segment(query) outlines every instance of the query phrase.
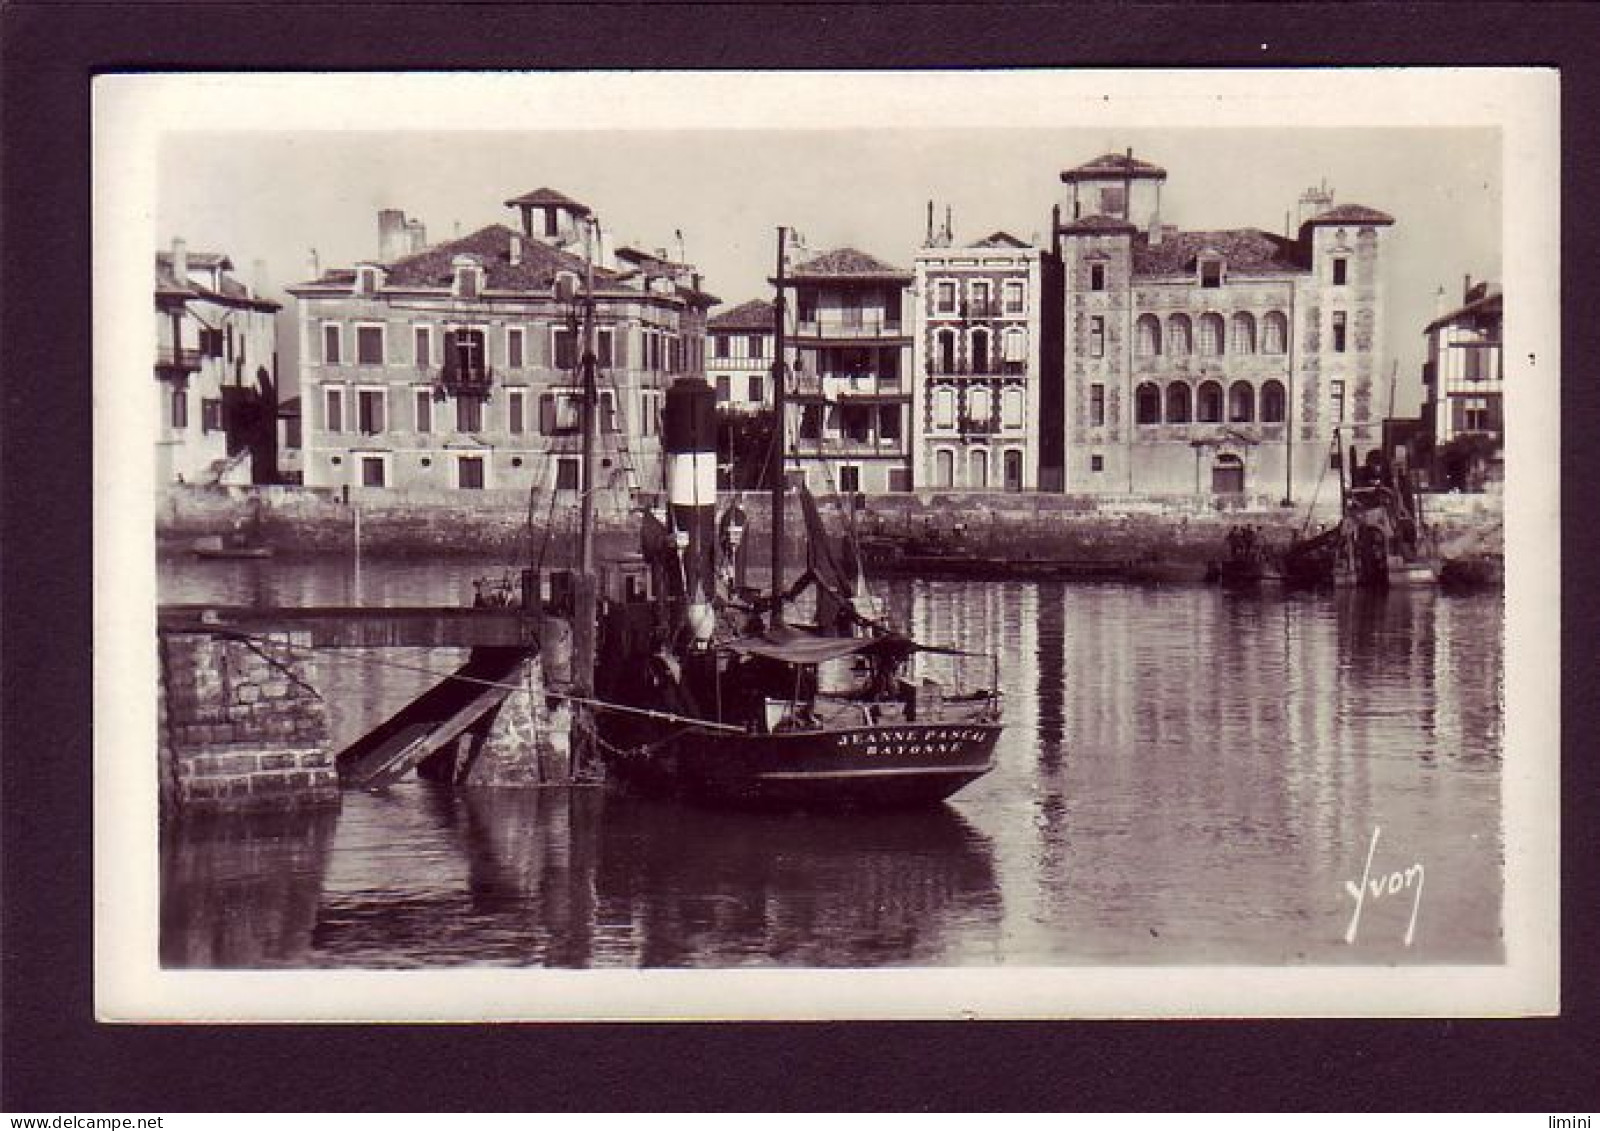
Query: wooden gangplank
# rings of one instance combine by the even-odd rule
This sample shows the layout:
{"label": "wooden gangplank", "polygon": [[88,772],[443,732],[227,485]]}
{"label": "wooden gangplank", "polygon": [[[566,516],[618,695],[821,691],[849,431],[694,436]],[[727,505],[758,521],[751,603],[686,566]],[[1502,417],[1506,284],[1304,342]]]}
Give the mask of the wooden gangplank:
{"label": "wooden gangplank", "polygon": [[163,604],[158,611],[159,632],[235,632],[251,636],[290,631],[309,634],[313,647],[534,647],[538,640],[539,616],[514,608],[397,607],[381,608],[327,606],[305,607],[228,606],[212,604]]}
{"label": "wooden gangplank", "polygon": [[475,655],[458,669],[373,730],[340,752],[336,759],[342,783],[351,786],[376,789],[396,782],[500,705],[513,689],[525,651],[497,649]]}

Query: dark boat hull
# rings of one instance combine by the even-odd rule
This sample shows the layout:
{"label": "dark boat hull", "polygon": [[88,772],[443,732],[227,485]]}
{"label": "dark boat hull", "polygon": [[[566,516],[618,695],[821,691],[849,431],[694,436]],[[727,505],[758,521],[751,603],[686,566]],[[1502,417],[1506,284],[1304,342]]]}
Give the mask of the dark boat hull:
{"label": "dark boat hull", "polygon": [[646,792],[685,795],[721,803],[811,807],[901,807],[938,803],[994,767],[994,747],[1003,728],[999,722],[933,722],[872,725],[844,729],[742,734],[683,730],[681,723],[654,743],[613,755],[609,764],[617,779]]}

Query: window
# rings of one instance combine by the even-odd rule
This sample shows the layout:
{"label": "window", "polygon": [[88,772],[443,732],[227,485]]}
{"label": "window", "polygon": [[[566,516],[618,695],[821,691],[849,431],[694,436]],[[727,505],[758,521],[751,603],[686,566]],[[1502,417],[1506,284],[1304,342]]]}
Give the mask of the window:
{"label": "window", "polygon": [[430,389],[422,388],[414,390],[414,419],[415,431],[419,433],[428,433],[432,431],[432,417],[433,397]]}
{"label": "window", "polygon": [[517,389],[508,391],[507,403],[508,421],[508,431],[512,434],[523,434],[526,428],[525,413],[525,403],[526,397],[523,390]]}
{"label": "window", "polygon": [[1192,328],[1190,320],[1187,315],[1175,314],[1168,319],[1167,353],[1174,356],[1188,356],[1192,351]]}
{"label": "window", "polygon": [[953,486],[954,470],[954,453],[948,449],[938,449],[935,453],[935,486],[947,490]]}
{"label": "window", "polygon": [[455,398],[456,416],[456,430],[460,432],[477,432],[482,430],[482,400],[479,396],[468,395]]}
{"label": "window", "polygon": [[223,414],[223,401],[219,398],[201,398],[201,427],[203,433],[224,431]]}
{"label": "window", "polygon": [[456,291],[459,297],[471,299],[478,297],[480,271],[474,266],[458,265],[455,273]]}
{"label": "window", "polygon": [[1003,458],[1003,486],[1006,491],[1021,491],[1023,487],[1023,452],[1017,449],[1006,449]]}
{"label": "window", "polygon": [[989,391],[985,388],[979,387],[968,390],[967,399],[967,411],[970,422],[981,427],[987,425],[991,418],[992,412]]}
{"label": "window", "polygon": [[806,404],[802,408],[799,426],[799,435],[801,439],[816,441],[820,439],[822,422],[822,410],[820,405],[812,404]]}
{"label": "window", "polygon": [[339,388],[327,388],[325,392],[324,406],[325,410],[324,420],[325,430],[330,433],[340,433],[344,431],[343,416],[343,390]]}
{"label": "window", "polygon": [[1118,185],[1114,187],[1101,187],[1100,192],[1100,213],[1107,216],[1121,216],[1125,210],[1126,198],[1124,189]]}
{"label": "window", "polygon": [[597,331],[596,338],[596,365],[603,368],[609,368],[619,363],[615,346],[615,334],[611,328],[604,328]]}
{"label": "window", "polygon": [[1266,354],[1282,354],[1286,351],[1287,333],[1287,320],[1285,315],[1278,311],[1270,311],[1263,318],[1262,352]]}
{"label": "window", "polygon": [[1013,387],[1007,389],[1002,393],[1001,402],[1001,415],[1003,428],[1011,429],[1018,429],[1022,427],[1024,422],[1024,395],[1021,389]]}
{"label": "window", "polygon": [[1347,314],[1343,311],[1334,311],[1332,317],[1332,347],[1335,352],[1345,352],[1347,343]]}
{"label": "window", "polygon": [[956,372],[956,336],[953,330],[945,329],[939,331],[937,335],[937,361],[935,372],[942,374],[952,374]]}
{"label": "window", "polygon": [[1089,345],[1089,355],[1094,358],[1100,358],[1104,356],[1105,335],[1105,320],[1103,316],[1092,316],[1090,320]]}
{"label": "window", "polygon": [[578,431],[581,426],[581,395],[575,391],[558,392],[548,392],[541,395],[539,400],[540,422],[540,433],[544,435],[567,435]]}
{"label": "window", "polygon": [[905,492],[910,491],[912,487],[910,469],[906,467],[889,467],[887,478],[887,487],[890,492]]}
{"label": "window", "polygon": [[1089,415],[1089,424],[1093,427],[1103,427],[1105,423],[1105,386],[1100,383],[1090,384]]}
{"label": "window", "polygon": [[1199,352],[1206,356],[1218,356],[1222,354],[1224,345],[1224,324],[1220,314],[1209,313],[1201,316],[1199,323]]}
{"label": "window", "polygon": [[511,368],[523,368],[525,363],[524,357],[525,333],[523,327],[507,327],[507,365]]}
{"label": "window", "polygon": [[727,403],[731,398],[731,378],[727,375],[718,375],[716,379],[716,398],[719,403]]}
{"label": "window", "polygon": [[1253,388],[1248,382],[1241,381],[1233,383],[1229,390],[1229,421],[1233,423],[1246,423],[1253,422],[1255,414],[1255,397]]}
{"label": "window", "polygon": [[1161,355],[1162,338],[1159,320],[1153,314],[1144,314],[1137,319],[1135,347],[1136,355],[1144,358]]}
{"label": "window", "polygon": [[1221,423],[1223,418],[1223,392],[1221,384],[1212,380],[1200,384],[1196,398],[1196,421],[1203,423]]}
{"label": "window", "polygon": [[174,389],[171,396],[170,409],[170,424],[173,429],[186,429],[188,425],[188,394],[186,389]]}
{"label": "window", "polygon": [[1136,423],[1143,425],[1159,424],[1161,420],[1161,397],[1159,387],[1150,383],[1142,383],[1136,391]]}
{"label": "window", "polygon": [[1341,380],[1331,380],[1329,384],[1330,407],[1331,419],[1336,422],[1342,422],[1345,417],[1345,382]]}
{"label": "window", "polygon": [[730,346],[731,336],[724,334],[717,334],[713,336],[713,349],[715,359],[726,359],[730,357]]}
{"label": "window", "polygon": [[1470,343],[1464,350],[1463,363],[1463,376],[1467,381],[1481,381],[1493,377],[1493,347]]}
{"label": "window", "polygon": [[940,388],[934,392],[933,415],[934,427],[947,429],[955,427],[956,405],[956,398],[954,390],[947,388]]}
{"label": "window", "polygon": [[1191,408],[1191,391],[1189,385],[1181,380],[1168,385],[1166,393],[1166,418],[1169,423],[1189,423],[1192,417]]}
{"label": "window", "polygon": [[1346,285],[1348,260],[1343,257],[1337,257],[1332,260],[1332,284],[1336,286]]}
{"label": "window", "polygon": [[1091,263],[1089,270],[1089,290],[1094,291],[1104,291],[1106,282],[1106,266],[1102,263]]}
{"label": "window", "polygon": [[1462,403],[1462,430],[1472,432],[1485,432],[1494,430],[1488,398],[1466,398]]}
{"label": "window", "polygon": [[970,452],[969,457],[969,465],[968,488],[972,490],[984,490],[988,489],[989,469],[988,452],[982,449],[977,449]]}
{"label": "window", "polygon": [[747,399],[751,402],[757,404],[763,404],[765,399],[764,378],[758,375],[752,375],[748,377]]}
{"label": "window", "polygon": [[1101,473],[1104,469],[1104,460],[1102,455],[1093,453],[1090,457],[1090,470],[1094,473]]}
{"label": "window", "polygon": [[990,306],[991,284],[988,280],[973,280],[970,284],[970,296],[971,302],[970,313],[975,316],[982,316],[991,313]]}
{"label": "window", "polygon": [[[797,293],[797,317],[800,322],[810,322],[815,320],[816,314],[816,296],[814,291],[808,288],[802,288]],[[952,294],[952,310],[953,308],[953,292]]]}
{"label": "window", "polygon": [[1260,399],[1260,416],[1263,423],[1282,423],[1286,416],[1286,396],[1284,384],[1276,380],[1268,380],[1262,387]]}
{"label": "window", "polygon": [[329,365],[337,365],[342,363],[341,336],[341,327],[336,324],[323,324],[323,363]]}
{"label": "window", "polygon": [[894,405],[879,406],[878,413],[878,434],[881,440],[898,442],[901,438],[901,409]]}
{"label": "window", "polygon": [[356,328],[357,364],[365,366],[382,365],[384,361],[383,327],[379,326],[358,326]]}
{"label": "window", "polygon": [[382,456],[361,456],[360,461],[361,483],[363,487],[376,488],[382,488],[386,486],[386,462]]}
{"label": "window", "polygon": [[1206,258],[1199,261],[1200,280],[1202,288],[1220,288],[1223,280],[1223,263],[1220,259],[1212,258]]}
{"label": "window", "polygon": [[1256,350],[1256,328],[1254,316],[1245,312],[1234,313],[1232,320],[1232,332],[1231,351],[1236,354],[1254,354]]}
{"label": "window", "polygon": [[938,282],[936,290],[936,313],[944,314],[956,312],[957,292],[956,282],[949,280],[943,280]]}
{"label": "window", "polygon": [[425,326],[416,326],[414,330],[414,365],[418,368],[429,368],[432,363],[432,350],[431,346],[432,336],[431,327]]}
{"label": "window", "polygon": [[1026,302],[1026,284],[1019,280],[1006,281],[1003,287],[1004,305],[1006,313],[1012,314],[1025,312]]}
{"label": "window", "polygon": [[1025,371],[1028,355],[1028,343],[1027,332],[1023,329],[1014,327],[1005,331],[1002,340],[1002,351],[1007,371],[1018,373]]}
{"label": "window", "polygon": [[991,348],[990,335],[988,331],[983,329],[976,329],[971,334],[970,345],[972,360],[971,371],[975,374],[988,374],[990,370]]}
{"label": "window", "polygon": [[482,456],[460,456],[457,460],[457,487],[463,490],[482,490],[485,485],[485,464]]}
{"label": "window", "polygon": [[846,439],[858,443],[864,443],[870,440],[870,430],[872,419],[871,409],[865,406],[855,405],[841,406],[840,413],[841,429]]}
{"label": "window", "polygon": [[358,426],[359,432],[365,435],[375,435],[384,431],[385,423],[385,395],[384,390],[362,389],[357,392]]}
{"label": "window", "polygon": [[488,375],[484,331],[475,329],[446,330],[444,343],[446,375],[465,381],[482,381]]}
{"label": "window", "polygon": [[856,465],[845,464],[839,467],[839,491],[843,493],[852,494],[860,491],[860,468]]}
{"label": "window", "polygon": [[573,370],[577,363],[577,334],[572,328],[558,327],[553,330],[554,367],[561,370]]}

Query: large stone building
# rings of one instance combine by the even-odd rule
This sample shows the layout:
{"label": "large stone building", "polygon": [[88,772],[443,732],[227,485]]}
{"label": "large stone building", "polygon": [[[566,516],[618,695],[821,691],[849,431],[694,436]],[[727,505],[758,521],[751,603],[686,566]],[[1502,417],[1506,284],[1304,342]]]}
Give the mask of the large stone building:
{"label": "large stone building", "polygon": [[308,485],[358,488],[579,490],[581,471],[579,423],[582,307],[587,266],[593,258],[596,353],[600,390],[601,486],[659,488],[659,415],[666,387],[677,373],[702,373],[706,311],[715,302],[688,265],[632,248],[612,249],[588,207],[549,188],[506,201],[519,214],[516,227],[497,224],[430,248],[419,225],[393,209],[380,214],[380,258],[331,271],[313,270],[313,279],[289,290],[299,301],[304,480]]}
{"label": "large stone building", "polygon": [[1063,268],[1066,489],[1067,493],[1248,495],[1301,500],[1316,490],[1339,445],[1368,449],[1380,440],[1384,293],[1384,245],[1393,217],[1357,204],[1334,206],[1331,193],[1313,189],[1302,198],[1297,236],[1280,236],[1257,228],[1181,231],[1160,222],[1165,170],[1129,155],[1108,154],[1060,174],[1067,194],[1057,209],[1054,244]]}
{"label": "large stone building", "polygon": [[930,490],[1033,491],[1041,487],[1041,442],[1047,433],[1045,410],[1050,404],[1045,362],[1050,356],[1043,321],[1047,291],[1046,260],[1053,257],[1007,233],[997,232],[968,246],[954,247],[948,220],[942,233],[932,232],[931,210],[927,243],[914,257],[913,436],[916,486]]}
{"label": "large stone building", "polygon": [[276,316],[280,304],[265,300],[233,275],[233,264],[225,253],[190,251],[182,239],[174,239],[170,251],[155,254],[154,295],[157,347],[154,369],[159,429],[156,441],[157,478],[160,483],[239,484],[270,481],[274,477],[277,388]]}
{"label": "large stone building", "polygon": [[814,492],[877,492],[910,490],[913,485],[910,370],[911,334],[902,314],[912,274],[850,247],[813,256],[788,270],[788,286],[792,288],[790,356],[793,369],[787,427],[791,468],[797,463]]}
{"label": "large stone building", "polygon": [[709,317],[707,325],[706,377],[715,387],[718,407],[740,413],[753,413],[772,406],[771,371],[775,356],[774,305],[758,298]]}
{"label": "large stone building", "polygon": [[1422,377],[1424,389],[1423,426],[1433,451],[1433,480],[1438,489],[1479,490],[1486,482],[1504,477],[1501,466],[1504,437],[1503,394],[1503,295],[1483,281],[1475,284],[1469,278],[1464,286],[1460,308],[1441,313],[1426,328],[1427,354]]}

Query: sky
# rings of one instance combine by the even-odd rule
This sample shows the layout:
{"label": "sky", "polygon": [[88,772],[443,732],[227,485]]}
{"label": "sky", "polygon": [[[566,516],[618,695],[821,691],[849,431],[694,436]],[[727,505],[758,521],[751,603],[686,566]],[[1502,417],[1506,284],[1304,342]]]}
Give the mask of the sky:
{"label": "sky", "polygon": [[[906,268],[925,235],[927,201],[952,209],[957,240],[973,241],[1001,228],[1025,240],[1048,240],[1051,206],[1064,198],[1059,173],[1107,152],[1132,151],[1168,170],[1162,196],[1163,221],[1185,229],[1253,227],[1280,233],[1304,189],[1325,182],[1338,203],[1360,203],[1391,213],[1385,370],[1397,368],[1396,415],[1414,413],[1419,403],[1424,325],[1434,317],[1438,288],[1457,306],[1465,275],[1499,281],[1502,255],[1502,160],[1499,130],[1487,127],[1237,128],[914,128],[671,129],[173,132],[161,137],[156,161],[155,236],[161,247],[182,236],[191,250],[226,252],[246,282],[260,259],[268,296],[289,301],[283,288],[305,279],[312,247],[325,268],[377,257],[377,211],[395,207],[424,222],[431,243],[516,218],[503,201],[545,185],[590,205],[619,242],[676,250],[676,231],[709,290],[730,305],[769,295],[777,225],[798,228],[813,251],[849,245]],[[280,333],[284,369],[292,372],[293,333]]]}

